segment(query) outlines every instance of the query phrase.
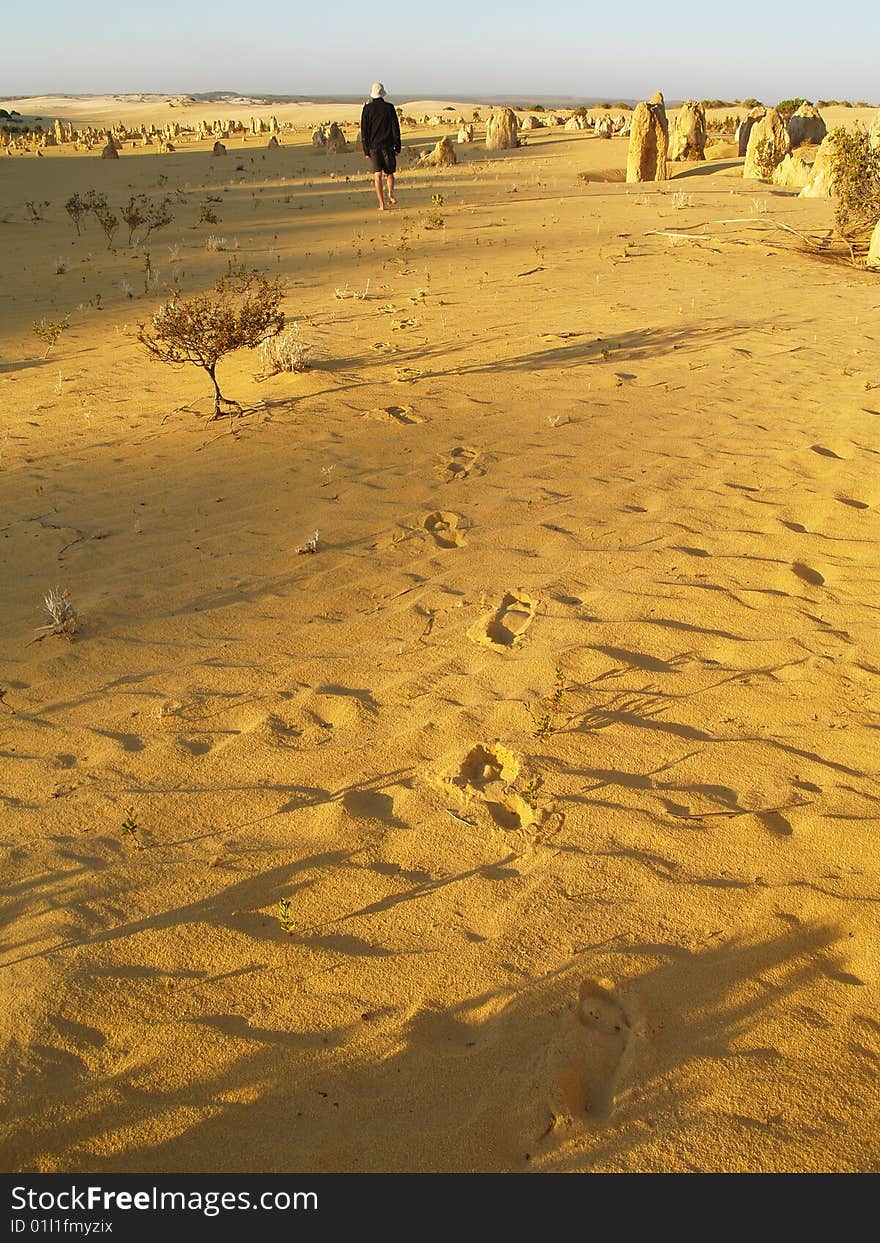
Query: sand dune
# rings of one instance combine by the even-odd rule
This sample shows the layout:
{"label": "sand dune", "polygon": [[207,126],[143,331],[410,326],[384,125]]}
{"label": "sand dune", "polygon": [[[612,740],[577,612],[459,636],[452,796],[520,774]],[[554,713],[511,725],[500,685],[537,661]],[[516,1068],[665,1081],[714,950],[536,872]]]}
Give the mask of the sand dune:
{"label": "sand dune", "polygon": [[[812,260],[756,228],[747,246],[718,221],[753,217],[816,231],[829,228],[832,205],[743,181],[737,160],[675,170],[673,182],[637,188],[609,179],[625,165],[625,141],[539,131],[513,153],[461,148],[455,169],[403,173],[397,211],[379,218],[362,158],[313,156],[304,134],[272,153],[254,139],[213,162],[206,144],[166,156],[127,149],[116,163],[58,152],[2,160],[3,320],[0,330],[1,650],[2,991],[4,1167],[27,1170],[862,1170],[876,1168],[878,1023],[878,554],[876,276]],[[259,407],[237,424],[211,423],[205,375],[149,362],[134,336],[170,281],[193,293],[234,262],[285,277],[287,312],[316,350],[313,371],[261,380],[250,353],[220,363],[225,392]],[[131,192],[172,195],[175,222],[150,240],[151,278],[137,249],[110,250],[92,222],[77,239],[62,204],[92,187],[120,205]],[[75,640],[32,640],[44,592],[67,588],[82,618]],[[32,321],[70,314],[70,328],[47,359],[31,334]],[[687,227],[713,236],[699,246],[656,235]],[[97,99],[75,115],[98,126],[114,104]],[[278,924],[279,900],[291,901],[293,932]],[[196,223],[210,194],[219,222]],[[406,144],[426,147],[438,134],[420,129]],[[296,554],[317,529],[317,555]],[[24,204],[48,204],[31,224]]]}

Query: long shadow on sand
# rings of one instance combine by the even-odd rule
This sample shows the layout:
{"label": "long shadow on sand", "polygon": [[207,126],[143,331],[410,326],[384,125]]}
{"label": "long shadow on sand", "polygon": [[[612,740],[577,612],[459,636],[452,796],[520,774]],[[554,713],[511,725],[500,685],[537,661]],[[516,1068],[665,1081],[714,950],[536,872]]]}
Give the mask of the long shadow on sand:
{"label": "long shadow on sand", "polygon": [[[707,1100],[705,1084],[737,1081],[739,1106],[727,1105],[729,1123],[746,1134],[743,1162],[757,1169],[778,1156],[779,1121],[759,1090],[765,1067],[780,1067],[787,1055],[767,1037],[780,1029],[774,1019],[804,1010],[800,995],[818,981],[859,982],[841,971],[835,946],[845,934],[837,927],[797,925],[763,939],[731,939],[713,948],[694,951],[675,945],[626,941],[580,950],[556,970],[516,988],[502,987],[444,1006],[427,1003],[411,1013],[401,1004],[349,1004],[337,1021],[274,1024],[210,1004],[178,1021],[179,1040],[197,1044],[204,1031],[204,1056],[186,1063],[185,1082],[166,1087],[154,1054],[130,1070],[79,1079],[48,1117],[41,1101],[23,1106],[7,1159],[9,1169],[55,1168],[105,1172],[204,1171],[447,1171],[640,1168],[643,1151],[658,1135],[681,1169],[718,1169],[716,1154],[705,1147],[707,1109],[717,1111],[719,1099]],[[597,967],[614,973],[626,1020],[626,1061],[620,1068],[595,1054],[573,1014],[580,989],[589,988]],[[581,1076],[588,1099],[604,1094],[612,1107],[602,1119],[575,1104],[566,1120],[560,1119],[557,1088],[567,1066]],[[814,1099],[821,1099],[823,1071],[813,1068]]]}

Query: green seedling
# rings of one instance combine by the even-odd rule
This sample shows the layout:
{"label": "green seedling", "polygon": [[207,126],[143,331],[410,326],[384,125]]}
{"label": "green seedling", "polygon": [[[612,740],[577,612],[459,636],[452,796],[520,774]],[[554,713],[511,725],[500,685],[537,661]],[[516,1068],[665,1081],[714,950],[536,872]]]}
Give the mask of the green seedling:
{"label": "green seedling", "polygon": [[278,904],[278,920],[282,930],[291,935],[296,931],[296,925],[292,911],[292,904],[290,899],[282,898]]}
{"label": "green seedling", "polygon": [[125,818],[122,823],[121,830],[124,838],[129,838],[134,846],[138,851],[143,850],[143,845],[138,836],[140,831],[140,827],[136,819],[133,806],[125,809]]}

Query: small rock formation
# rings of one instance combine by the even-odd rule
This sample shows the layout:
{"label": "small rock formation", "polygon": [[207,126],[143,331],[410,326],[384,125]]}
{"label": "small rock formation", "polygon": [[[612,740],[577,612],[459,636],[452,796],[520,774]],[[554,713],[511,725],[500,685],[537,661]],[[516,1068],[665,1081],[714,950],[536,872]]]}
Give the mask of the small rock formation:
{"label": "small rock formation", "polygon": [[349,148],[348,144],[342,131],[336,122],[332,122],[329,129],[326,140],[326,146],[329,153],[336,154],[342,154],[348,152]]}
{"label": "small rock formation", "polygon": [[119,155],[112,135],[107,134],[107,142],[101,152],[100,158],[105,159],[118,159]]}
{"label": "small rock formation", "polygon": [[807,184],[811,175],[811,167],[800,155],[788,153],[773,171],[772,180],[773,184],[782,188],[802,190]]}
{"label": "small rock formation", "polygon": [[705,111],[695,100],[689,100],[684,102],[674,118],[669,139],[669,159],[675,161],[701,161],[705,159],[705,150],[707,130]]}
{"label": "small rock formation", "polygon": [[520,130],[532,130],[542,128],[544,127],[544,123],[536,116],[530,114],[525,116],[520,123]]}
{"label": "small rock formation", "polygon": [[459,127],[457,138],[457,142],[461,144],[473,142],[474,138],[474,126],[471,124],[464,124]]}
{"label": "small rock formation", "polygon": [[317,150],[322,150],[326,148],[327,144],[327,137],[322,126],[312,132],[311,140],[313,148]]}
{"label": "small rock formation", "polygon": [[212,156],[223,156],[227,154],[227,148],[220,140],[214,142],[212,150]]}
{"label": "small rock formation", "polygon": [[580,131],[587,128],[587,120],[580,114],[571,116],[564,124],[564,129],[568,131]]}
{"label": "small rock formation", "polygon": [[267,149],[272,150],[280,148],[280,144],[277,137],[273,134],[269,141],[267,145]]}
{"label": "small rock formation", "polygon": [[804,102],[788,120],[786,127],[792,149],[804,144],[819,145],[827,135],[827,125],[816,107]]}
{"label": "small rock formation", "polygon": [[158,149],[158,153],[173,153],[176,149],[174,145],[169,141],[163,139],[160,142]]}
{"label": "small rock formation", "polygon": [[755,123],[763,118],[767,111],[762,107],[757,107],[752,109],[740,123],[736,130],[735,139],[737,146],[737,152],[740,157],[744,157],[747,151],[750,134]]}
{"label": "small rock formation", "polygon": [[456,164],[457,160],[451,136],[447,136],[437,142],[433,149],[422,154],[419,161],[421,166],[432,167],[450,166]]}
{"label": "small rock formation", "polygon": [[518,134],[519,124],[515,114],[511,108],[494,109],[488,119],[485,145],[487,150],[508,149],[519,146]]}
{"label": "small rock formation", "polygon": [[551,113],[547,118],[547,127],[558,127],[563,125],[563,119],[559,114]]}
{"label": "small rock formation", "polygon": [[594,128],[594,136],[601,139],[610,139],[614,132],[614,123],[610,115],[597,119]]}
{"label": "small rock formation", "polygon": [[639,103],[633,113],[628,152],[626,179],[627,183],[654,181],[663,181],[667,180],[668,126],[662,93],[657,91],[649,101]]}
{"label": "small rock formation", "polygon": [[808,179],[800,192],[800,197],[815,198],[834,198],[834,166],[835,144],[833,134],[828,134],[820,145]]}
{"label": "small rock formation", "polygon": [[750,131],[743,169],[743,178],[765,179],[772,174],[772,168],[768,173],[768,165],[776,168],[790,151],[791,146],[788,133],[777,110],[772,108],[767,110],[763,118],[755,122]]}

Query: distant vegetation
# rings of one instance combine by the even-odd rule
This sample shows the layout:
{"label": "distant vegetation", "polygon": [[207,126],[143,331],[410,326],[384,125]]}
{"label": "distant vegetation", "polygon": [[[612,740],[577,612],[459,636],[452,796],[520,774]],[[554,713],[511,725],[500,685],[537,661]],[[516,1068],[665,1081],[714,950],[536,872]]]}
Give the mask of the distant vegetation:
{"label": "distant vegetation", "polygon": [[776,106],[778,112],[783,116],[792,114],[798,110],[803,104],[811,104],[811,101],[803,97],[781,100]]}

